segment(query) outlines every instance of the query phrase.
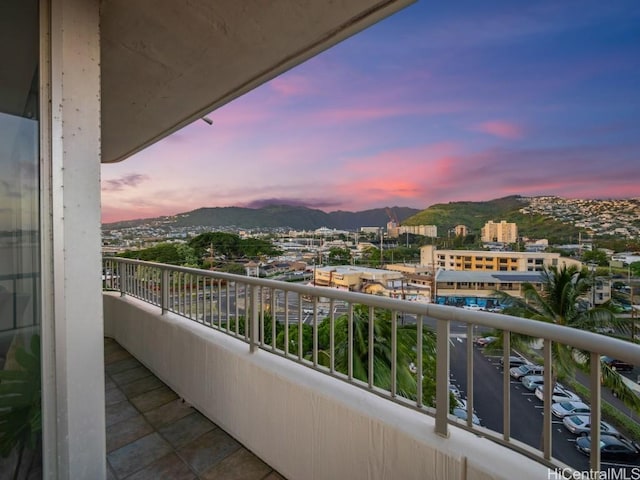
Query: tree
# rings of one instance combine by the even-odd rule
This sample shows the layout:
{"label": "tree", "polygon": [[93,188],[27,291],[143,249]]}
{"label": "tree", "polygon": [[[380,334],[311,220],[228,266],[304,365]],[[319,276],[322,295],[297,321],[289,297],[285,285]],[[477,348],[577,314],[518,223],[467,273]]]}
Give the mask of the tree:
{"label": "tree", "polygon": [[228,263],[218,268],[218,270],[222,272],[240,275],[246,275],[246,271],[245,266],[239,263]]}
{"label": "tree", "polygon": [[17,458],[14,468],[13,479],[26,478],[32,466],[28,463],[26,474],[22,477],[22,462],[25,450],[35,451],[41,440],[42,423],[41,400],[42,396],[41,387],[41,370],[40,337],[36,333],[29,341],[29,351],[20,342],[20,337],[15,337],[9,352],[15,354],[15,360],[11,367],[0,371],[0,455],[6,458],[15,450],[17,454]]}
{"label": "tree", "polygon": [[262,256],[274,256],[283,253],[273,245],[270,241],[256,238],[241,239],[240,246],[240,251],[241,255],[251,258],[256,258]]}
{"label": "tree", "polygon": [[329,249],[328,260],[328,265],[343,265],[351,263],[351,251],[347,248],[343,248],[333,247]]}
{"label": "tree", "polygon": [[599,249],[584,252],[582,259],[584,263],[594,263],[601,266],[605,267],[609,265],[609,260],[605,252]]}
{"label": "tree", "polygon": [[[376,309],[374,313],[374,372],[373,385],[386,390],[391,390],[392,345],[391,340],[391,311]],[[416,400],[417,386],[415,373],[411,371],[411,365],[415,364],[417,340],[416,325],[397,327],[396,385],[398,394],[407,398]],[[369,324],[370,320],[368,306],[355,305],[353,317],[353,377],[364,382],[368,382],[369,332]],[[425,328],[422,333],[423,357],[423,402],[428,405],[433,405],[435,396],[435,337],[432,331]],[[349,315],[343,315],[335,319],[334,360],[336,370],[344,374],[348,374],[349,360],[348,356],[349,348]],[[319,363],[326,366],[330,365],[330,321],[326,318],[318,327]]]}
{"label": "tree", "polygon": [[[612,311],[604,307],[584,308],[580,298],[589,294],[592,285],[585,271],[579,270],[574,266],[552,267],[541,272],[543,288],[540,293],[531,283],[524,283],[522,289],[525,298],[514,297],[505,292],[495,292],[507,307],[504,312],[526,318],[573,328],[593,331],[604,326],[613,326],[623,330],[629,328],[623,323],[617,320]],[[576,368],[589,368],[588,363],[581,363],[577,361],[576,349],[568,345],[552,342],[552,378],[554,387],[559,375],[574,377]],[[612,389],[615,394],[630,407],[640,412],[640,399],[621,380],[619,374],[606,365],[602,364],[604,384]],[[517,335],[513,335],[516,342],[527,342],[531,340]],[[588,352],[581,352],[580,358],[589,358]]]}
{"label": "tree", "polygon": [[199,235],[190,240],[188,243],[195,251],[196,256],[200,259],[206,256],[221,255],[229,257],[237,257],[241,251],[240,246],[241,240],[238,235],[222,232],[208,232]]}
{"label": "tree", "polygon": [[181,265],[183,260],[176,244],[166,243],[162,243],[149,248],[138,250],[129,250],[117,255],[121,257],[168,264]]}
{"label": "tree", "polygon": [[[302,355],[309,358],[313,347],[313,332],[312,325],[302,324],[302,333],[303,337],[302,344]],[[293,355],[298,355],[298,337],[299,327],[297,323],[289,325],[289,353]],[[280,332],[277,327],[276,344],[277,348],[284,350],[284,342],[285,332],[283,328]]]}

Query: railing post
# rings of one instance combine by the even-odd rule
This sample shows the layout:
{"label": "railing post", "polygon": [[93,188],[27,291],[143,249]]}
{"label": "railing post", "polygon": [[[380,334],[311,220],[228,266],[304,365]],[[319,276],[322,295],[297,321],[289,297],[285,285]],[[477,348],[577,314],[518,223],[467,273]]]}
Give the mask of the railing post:
{"label": "railing post", "polygon": [[125,263],[119,263],[119,270],[121,270],[120,275],[120,297],[124,297],[126,293],[126,286],[128,282],[128,271],[127,264]]}
{"label": "railing post", "polygon": [[510,331],[503,330],[503,438],[505,442],[510,442],[510,413],[511,409],[510,394],[510,378],[509,357],[511,353],[510,338]]}
{"label": "railing post", "polygon": [[168,311],[169,295],[169,271],[167,268],[163,268],[161,272],[161,313],[164,314]]}
{"label": "railing post", "polygon": [[450,363],[449,340],[450,328],[449,321],[438,319],[436,327],[436,350],[436,409],[435,430],[436,434],[448,438],[449,391],[449,369]]}
{"label": "railing post", "polygon": [[[602,370],[600,355],[596,352],[591,352],[590,357],[590,368],[591,372],[590,377],[591,399],[591,410],[590,414],[592,427],[600,425],[601,419],[601,392]],[[591,438],[590,453],[590,470],[595,473],[600,471],[600,428],[591,428],[590,434]]]}
{"label": "railing post", "polygon": [[251,286],[251,315],[249,333],[250,352],[253,353],[257,350],[259,341],[259,326],[260,320],[259,301],[261,292],[260,286]]}
{"label": "railing post", "polygon": [[552,456],[552,413],[551,409],[554,384],[553,375],[552,341],[545,338],[543,349],[544,380],[543,411],[543,455],[545,459],[550,460]]}
{"label": "railing post", "polygon": [[473,403],[474,393],[473,371],[474,365],[474,346],[473,342],[474,324],[470,323],[467,326],[467,342],[466,346],[467,360],[466,393],[467,393],[467,426],[471,428],[473,427],[473,414],[469,414],[469,412],[474,412],[474,401]]}

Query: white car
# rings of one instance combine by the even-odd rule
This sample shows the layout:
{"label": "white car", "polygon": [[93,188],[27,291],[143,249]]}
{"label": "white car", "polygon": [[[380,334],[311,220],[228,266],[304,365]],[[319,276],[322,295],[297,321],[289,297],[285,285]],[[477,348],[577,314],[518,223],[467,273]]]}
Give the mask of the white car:
{"label": "white car", "polygon": [[[563,424],[569,431],[577,435],[589,435],[591,428],[591,420],[589,415],[571,415],[563,417]],[[601,434],[614,435],[619,435],[619,432],[611,425],[602,421],[600,423],[600,430]]]}
{"label": "white car", "polygon": [[478,311],[482,310],[482,308],[477,304],[473,303],[471,304],[465,305],[464,304],[462,308],[467,310]]}
{"label": "white car", "polygon": [[[552,402],[557,403],[566,401],[575,402],[581,402],[582,400],[578,395],[574,393],[560,385],[555,385],[552,396]],[[544,401],[544,385],[539,385],[535,390],[535,395],[539,400]]]}
{"label": "white car", "polygon": [[530,375],[541,375],[545,372],[543,366],[526,364],[518,367],[514,367],[509,370],[510,376],[515,379],[520,379],[525,376]]}
{"label": "white car", "polygon": [[582,402],[562,401],[564,402],[554,403],[551,408],[553,415],[559,418],[563,418],[570,415],[581,415],[590,414],[590,407]]}
{"label": "white car", "polygon": [[528,375],[521,378],[521,381],[524,387],[531,391],[535,390],[544,383],[544,377],[540,375]]}

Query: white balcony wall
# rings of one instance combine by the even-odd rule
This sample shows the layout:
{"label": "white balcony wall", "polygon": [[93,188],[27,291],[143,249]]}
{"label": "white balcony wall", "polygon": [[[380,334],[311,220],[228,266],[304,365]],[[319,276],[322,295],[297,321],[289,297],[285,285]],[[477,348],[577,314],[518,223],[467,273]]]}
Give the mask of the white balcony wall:
{"label": "white balcony wall", "polygon": [[364,390],[265,351],[250,352],[247,344],[204,326],[169,313],[161,316],[158,308],[137,300],[106,292],[104,300],[105,334],[117,341],[188,402],[233,436],[288,479],[434,479],[511,479],[516,471],[519,479],[547,479],[548,468],[506,448],[459,428],[451,427],[449,439],[435,435],[433,418],[379,397]]}

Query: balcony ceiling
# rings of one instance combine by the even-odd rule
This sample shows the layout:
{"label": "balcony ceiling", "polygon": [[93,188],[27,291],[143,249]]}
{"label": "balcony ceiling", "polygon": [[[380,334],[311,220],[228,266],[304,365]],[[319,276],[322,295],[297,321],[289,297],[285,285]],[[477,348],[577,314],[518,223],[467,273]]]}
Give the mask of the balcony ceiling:
{"label": "balcony ceiling", "polygon": [[102,163],[120,161],[163,138],[230,101],[409,4],[414,0],[180,0],[103,0],[101,7],[102,124]]}

